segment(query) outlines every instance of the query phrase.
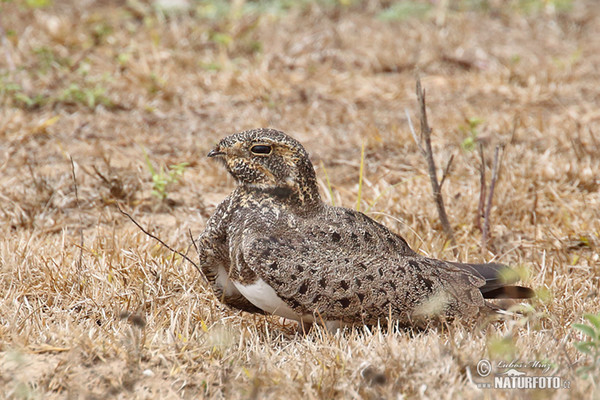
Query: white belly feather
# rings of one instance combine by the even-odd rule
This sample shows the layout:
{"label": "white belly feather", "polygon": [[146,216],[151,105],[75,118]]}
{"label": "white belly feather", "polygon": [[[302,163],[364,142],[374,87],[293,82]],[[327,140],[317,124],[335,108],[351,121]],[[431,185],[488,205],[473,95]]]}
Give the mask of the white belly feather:
{"label": "white belly feather", "polygon": [[312,315],[308,315],[302,316],[289,307],[264,280],[260,279],[257,282],[249,285],[244,285],[234,281],[235,286],[242,295],[249,301],[257,307],[269,313],[277,315],[289,319],[298,321],[302,320],[306,322],[312,322],[313,318]]}
{"label": "white belly feather", "polygon": [[[240,283],[230,281],[243,296],[254,305],[268,313],[296,321],[307,323],[315,323],[315,317],[310,314],[300,315],[289,307],[276,293],[272,287],[260,278],[257,282],[250,285],[244,285]],[[324,321],[326,328],[331,331],[336,331],[348,325],[341,321],[330,320],[332,321]]]}

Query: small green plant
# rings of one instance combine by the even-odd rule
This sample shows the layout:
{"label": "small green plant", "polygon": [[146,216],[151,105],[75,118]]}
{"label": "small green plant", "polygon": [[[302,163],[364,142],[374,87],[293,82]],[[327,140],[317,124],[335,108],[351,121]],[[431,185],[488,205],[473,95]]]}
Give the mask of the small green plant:
{"label": "small green plant", "polygon": [[16,106],[29,109],[33,109],[44,105],[48,100],[47,96],[40,94],[31,96],[25,93],[20,85],[10,81],[5,80],[0,76],[0,97],[4,96],[8,99],[12,99],[13,104]]}
{"label": "small green plant", "polygon": [[592,358],[592,363],[578,368],[577,372],[582,378],[586,379],[600,367],[600,314],[595,315],[587,313],[582,316],[590,323],[588,324],[573,324],[572,328],[582,333],[588,339],[586,340],[575,343],[575,346],[578,351]]}
{"label": "small green plant", "polygon": [[33,97],[29,96],[22,92],[19,92],[14,95],[14,99],[19,103],[25,106],[25,108],[34,109],[40,107],[46,103],[48,99],[46,96],[39,94],[33,96]]}
{"label": "small green plant", "polygon": [[483,124],[483,119],[482,119],[476,117],[472,117],[467,119],[468,126],[461,126],[459,129],[467,134],[467,136],[460,145],[466,151],[471,151],[475,148],[476,140],[477,142],[477,137],[479,133],[477,128],[482,122]]}
{"label": "small green plant", "polygon": [[157,170],[153,165],[147,153],[144,148],[145,161],[152,178],[153,186],[152,194],[154,195],[163,201],[167,199],[168,195],[167,189],[169,185],[176,183],[184,173],[186,168],[190,165],[186,162],[170,165],[167,170],[162,166]]}
{"label": "small green plant", "polygon": [[59,100],[68,103],[80,103],[85,105],[89,108],[93,110],[97,105],[101,104],[109,107],[113,105],[111,100],[105,95],[106,91],[104,87],[97,85],[92,88],[82,87],[75,83],[73,83],[65,90],[64,90]]}
{"label": "small green plant", "polygon": [[378,18],[385,21],[393,21],[404,20],[412,18],[425,18],[432,7],[431,5],[424,3],[412,1],[401,1],[394,3],[388,8],[379,13]]}
{"label": "small green plant", "polygon": [[59,59],[52,49],[46,46],[42,46],[33,49],[33,52],[36,56],[38,63],[39,68],[37,69],[41,74],[45,74],[55,66],[62,65],[65,61]]}

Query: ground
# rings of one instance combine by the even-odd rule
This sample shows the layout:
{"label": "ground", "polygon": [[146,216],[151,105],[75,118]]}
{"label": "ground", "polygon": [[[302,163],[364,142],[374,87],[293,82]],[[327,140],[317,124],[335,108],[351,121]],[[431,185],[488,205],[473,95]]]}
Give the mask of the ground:
{"label": "ground", "polygon": [[[0,2],[0,387],[3,398],[456,398],[593,398],[599,396],[600,344],[578,345],[589,338],[572,324],[585,324],[591,337],[598,334],[584,315],[600,313],[599,293],[600,199],[600,8],[595,0],[432,1],[428,2],[349,1],[94,1],[11,0]],[[511,307],[521,311],[498,322],[471,324],[460,321],[421,331],[374,328],[332,333],[317,329],[301,336],[293,322],[228,310],[215,298],[194,266],[159,245],[116,209],[117,203],[151,233],[194,259],[190,236],[198,236],[216,206],[236,185],[220,165],[204,156],[221,137],[255,127],[274,127],[297,137],[311,153],[325,201],[361,210],[401,234],[420,253],[444,259],[503,262],[520,271],[525,284],[537,290],[537,299]],[[454,159],[442,190],[456,245],[446,239],[436,210],[426,164],[410,132],[406,109],[418,132],[419,118],[415,89],[417,71],[425,89],[439,179],[450,156]],[[478,388],[509,368],[529,375],[557,376],[567,388],[524,390]],[[490,215],[490,241],[483,246],[479,210],[481,150],[485,159],[487,186],[490,182],[494,150],[499,145],[500,164]],[[484,376],[487,359],[493,374]],[[359,179],[363,144],[362,184]]]}

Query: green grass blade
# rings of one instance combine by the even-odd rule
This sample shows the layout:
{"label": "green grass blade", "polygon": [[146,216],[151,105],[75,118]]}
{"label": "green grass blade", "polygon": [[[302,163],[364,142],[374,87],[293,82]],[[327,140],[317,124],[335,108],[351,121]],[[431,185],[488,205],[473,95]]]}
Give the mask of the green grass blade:
{"label": "green grass blade", "polygon": [[140,146],[143,152],[145,158],[146,164],[153,178],[156,174],[156,172],[154,168],[146,150],[145,147],[141,146]]}
{"label": "green grass blade", "polygon": [[573,323],[572,328],[577,330],[581,332],[585,335],[593,339],[597,338],[596,337],[596,333],[592,327],[587,325],[581,324],[574,324]]}

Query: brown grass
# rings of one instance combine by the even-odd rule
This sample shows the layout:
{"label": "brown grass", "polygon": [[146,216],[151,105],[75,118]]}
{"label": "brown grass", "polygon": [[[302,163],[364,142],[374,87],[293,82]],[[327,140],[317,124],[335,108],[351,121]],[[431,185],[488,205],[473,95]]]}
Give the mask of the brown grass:
{"label": "brown grass", "polygon": [[[216,9],[205,2],[188,1],[189,10],[159,12],[146,2],[56,2],[40,9],[18,0],[0,3],[0,20],[6,34],[0,48],[0,395],[7,398],[423,398],[598,397],[598,369],[587,380],[575,371],[593,361],[573,348],[582,336],[571,328],[587,312],[598,313],[600,222],[600,13],[594,0],[574,2],[568,11],[553,6],[558,1],[489,1],[489,7],[465,6],[466,2],[436,2],[425,16],[387,21],[378,17],[388,3],[374,0],[352,5],[304,2],[287,10],[243,12],[256,3],[242,1],[214,19],[207,16]],[[235,185],[222,169],[204,156],[221,136],[264,125],[281,129],[300,139],[312,155],[326,200],[330,198],[322,165],[327,170],[337,205],[356,206],[361,145],[366,144],[361,208],[405,237],[421,253],[443,258],[479,261],[496,260],[529,270],[526,283],[542,293],[528,313],[480,328],[455,324],[441,330],[388,333],[387,329],[332,334],[318,330],[299,337],[292,322],[233,312],[222,307],[194,268],[156,244],[121,215],[112,204],[119,200],[141,224],[181,251],[189,251],[188,229],[198,236],[213,209]],[[454,154],[453,169],[443,188],[447,211],[456,236],[457,248],[447,246],[435,209],[425,165],[410,134],[403,109],[416,110],[414,68],[419,68],[427,95],[433,145],[439,168]],[[572,388],[553,391],[508,391],[476,389],[476,363],[483,358],[492,360],[546,361],[554,365],[549,373],[570,380]],[[505,144],[492,210],[489,248],[483,255],[477,213],[479,197],[479,154],[460,147],[474,129],[490,164],[495,144]],[[155,198],[143,148],[156,167],[190,162],[181,180],[167,187],[168,202]],[[484,121],[471,129],[468,120]],[[74,159],[75,186],[69,157]]]}

